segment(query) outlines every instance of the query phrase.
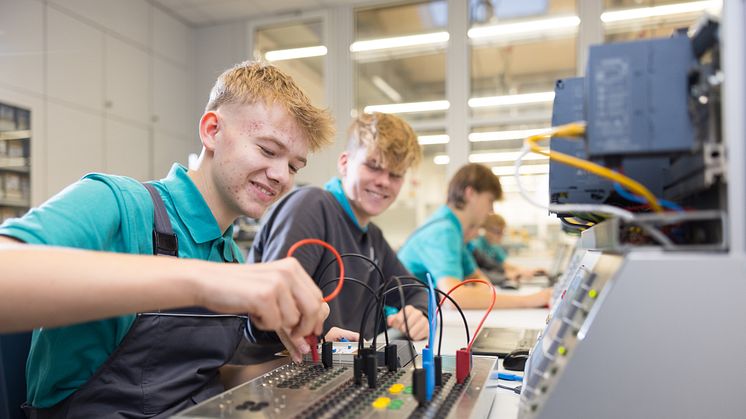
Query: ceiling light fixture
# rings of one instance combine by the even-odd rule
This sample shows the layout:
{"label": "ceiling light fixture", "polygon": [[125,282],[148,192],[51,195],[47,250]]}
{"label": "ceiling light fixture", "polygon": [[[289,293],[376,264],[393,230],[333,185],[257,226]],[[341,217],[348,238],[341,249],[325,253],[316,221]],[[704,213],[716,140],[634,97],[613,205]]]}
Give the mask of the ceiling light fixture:
{"label": "ceiling light fixture", "polygon": [[277,50],[269,51],[265,53],[265,59],[270,62],[313,57],[319,56],[323,56],[327,54],[327,47],[323,46],[316,46],[300,48]]}
{"label": "ceiling light fixture", "polygon": [[538,129],[510,130],[505,131],[477,132],[469,133],[468,138],[470,142],[508,141],[511,140],[524,139],[531,136],[547,132],[550,128],[542,128]]}
{"label": "ceiling light fixture", "polygon": [[402,98],[398,91],[388,84],[385,80],[378,76],[373,76],[371,79],[372,83],[380,90],[391,100],[394,102],[401,102]]}
{"label": "ceiling light fixture", "polygon": [[487,97],[471,98],[468,101],[468,105],[473,108],[517,105],[552,102],[554,98],[554,91],[548,91],[546,92],[542,92],[508,95]]}
{"label": "ceiling light fixture", "polygon": [[399,113],[422,112],[441,111],[449,109],[450,105],[449,101],[445,100],[441,100],[437,101],[419,102],[401,103],[378,105],[369,105],[364,108],[365,113],[379,112],[386,113]]}
{"label": "ceiling light fixture", "polygon": [[[507,151],[505,152],[479,153],[474,153],[470,154],[468,159],[470,163],[483,163],[506,162],[514,162],[522,152],[518,151]],[[445,154],[434,155],[433,162],[437,165],[447,165],[450,161],[449,156]],[[523,161],[546,161],[550,159],[545,156],[531,153],[523,157]]]}
{"label": "ceiling light fixture", "polygon": [[665,5],[629,9],[605,12],[601,14],[601,20],[605,23],[611,23],[625,21],[667,16],[679,14],[696,13],[711,9],[718,9],[722,7],[722,2],[717,0],[712,1],[698,1]]}
{"label": "ceiling light fixture", "polygon": [[445,134],[441,134],[439,135],[424,135],[418,136],[418,141],[420,145],[448,144],[449,140],[449,136]]}
{"label": "ceiling light fixture", "polygon": [[577,28],[580,23],[580,19],[577,15],[551,18],[520,21],[512,23],[508,23],[485,26],[475,27],[468,30],[467,34],[469,38],[474,39],[490,38],[532,33],[545,33],[552,31]]}
{"label": "ceiling light fixture", "polygon": [[398,48],[416,46],[445,44],[449,39],[449,33],[442,30],[442,32],[395,37],[353,42],[350,46],[350,51],[354,53],[359,52]]}

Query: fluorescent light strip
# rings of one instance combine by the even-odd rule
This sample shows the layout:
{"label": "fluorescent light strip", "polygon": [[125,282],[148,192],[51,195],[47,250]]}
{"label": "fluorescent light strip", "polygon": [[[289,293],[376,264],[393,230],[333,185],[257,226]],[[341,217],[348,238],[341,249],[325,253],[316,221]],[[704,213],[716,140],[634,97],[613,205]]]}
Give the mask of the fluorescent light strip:
{"label": "fluorescent light strip", "polygon": [[269,51],[265,53],[265,59],[268,61],[278,61],[314,57],[327,55],[327,47],[323,46],[316,46],[301,48],[278,50]]}
{"label": "fluorescent light strip", "polygon": [[[537,165],[525,165],[521,166],[520,171],[520,175],[528,175],[549,174],[549,164],[539,164]],[[491,169],[494,174],[498,176],[512,176],[515,171],[513,166],[498,166]]]}
{"label": "fluorescent light strip", "polygon": [[445,31],[424,34],[377,39],[362,41],[356,41],[350,45],[350,52],[356,52],[371,51],[425,45],[435,45],[445,43],[449,40],[449,33]]}
{"label": "fluorescent light strip", "polygon": [[[512,152],[479,153],[469,154],[469,163],[481,163],[504,162],[514,162],[522,152],[519,151]],[[523,159],[524,161],[535,160],[549,160],[548,157],[534,153],[526,155]]]}
{"label": "fluorescent light strip", "polygon": [[445,100],[438,100],[440,101],[418,102],[391,104],[379,105],[369,105],[364,108],[365,113],[379,112],[386,113],[398,113],[421,112],[440,111],[449,109],[450,105],[449,101]]}
{"label": "fluorescent light strip", "polygon": [[385,80],[378,76],[373,76],[370,81],[380,90],[391,100],[394,102],[401,102],[402,98],[398,91],[388,84]]}
{"label": "fluorescent light strip", "polygon": [[467,34],[469,38],[474,39],[488,38],[518,34],[535,33],[543,33],[554,30],[561,29],[576,28],[580,23],[580,18],[576,16],[561,17],[523,21],[519,22],[476,27],[468,30]]}
{"label": "fluorescent light strip", "polygon": [[[519,151],[512,152],[480,153],[469,154],[469,163],[482,163],[505,162],[514,162],[522,152]],[[447,165],[450,161],[449,155],[440,154],[435,156],[434,157],[433,162],[437,165]],[[545,156],[537,154],[528,154],[522,159],[525,161],[545,161],[550,159]]]}
{"label": "fluorescent light strip", "polygon": [[635,20],[679,14],[694,13],[701,12],[708,9],[716,9],[722,7],[722,1],[698,1],[649,7],[637,8],[622,10],[605,12],[601,14],[601,18],[602,22],[607,23]]}
{"label": "fluorescent light strip", "polygon": [[512,130],[504,131],[482,132],[470,133],[467,139],[471,142],[506,141],[520,139],[524,139],[531,136],[547,132],[550,128],[543,128],[539,129]]}
{"label": "fluorescent light strip", "polygon": [[473,108],[486,107],[506,106],[513,105],[527,104],[548,102],[552,102],[554,98],[554,91],[549,91],[547,92],[542,92],[510,95],[486,97],[472,98],[468,100],[468,105]]}
{"label": "fluorescent light strip", "polygon": [[418,136],[418,141],[420,145],[448,144],[449,140],[449,136],[445,134],[439,135],[426,135]]}

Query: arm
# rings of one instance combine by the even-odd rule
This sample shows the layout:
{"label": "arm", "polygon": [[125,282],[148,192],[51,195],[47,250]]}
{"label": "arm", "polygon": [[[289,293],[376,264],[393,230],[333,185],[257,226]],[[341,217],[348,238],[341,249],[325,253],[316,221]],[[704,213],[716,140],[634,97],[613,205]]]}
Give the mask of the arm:
{"label": "arm", "polygon": [[[454,291],[450,294],[462,309],[485,309],[489,307],[492,297],[491,292],[486,285],[480,284],[465,284]],[[548,304],[551,297],[551,289],[546,289],[533,294],[525,295],[497,294],[493,309],[523,308],[542,307]],[[440,277],[437,282],[438,286],[443,292],[447,292],[462,281],[453,277]],[[470,277],[488,280],[481,272],[477,269]]]}
{"label": "arm", "polygon": [[215,311],[230,313],[248,313],[259,327],[276,330],[284,329],[293,337],[302,337],[312,332],[320,333],[328,308],[322,305],[320,292],[296,261],[287,259],[272,263],[251,266],[215,263],[189,259],[98,252],[41,246],[24,245],[6,237],[0,237],[0,264],[3,270],[0,282],[0,331],[9,332],[42,326],[51,327],[140,311],[200,305]]}

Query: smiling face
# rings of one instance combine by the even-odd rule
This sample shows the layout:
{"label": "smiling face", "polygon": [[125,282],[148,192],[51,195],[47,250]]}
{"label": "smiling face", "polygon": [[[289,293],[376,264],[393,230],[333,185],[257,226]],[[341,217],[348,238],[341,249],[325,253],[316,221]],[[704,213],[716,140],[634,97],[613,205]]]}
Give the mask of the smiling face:
{"label": "smiling face", "polygon": [[219,214],[234,218],[243,215],[257,219],[276,201],[291,188],[295,174],[305,166],[309,148],[308,142],[300,128],[288,112],[278,104],[266,105],[262,101],[251,104],[233,104],[221,106],[218,110],[205,113],[201,122],[200,131],[205,149],[211,155],[210,172],[210,183],[214,188]]}
{"label": "smiling face", "polygon": [[384,212],[396,199],[402,187],[405,173],[393,172],[381,165],[380,153],[376,152],[369,153],[367,149],[363,147],[352,151],[346,151],[339,156],[338,167],[342,178],[342,182],[345,193],[358,220],[361,225],[367,225],[371,218]]}

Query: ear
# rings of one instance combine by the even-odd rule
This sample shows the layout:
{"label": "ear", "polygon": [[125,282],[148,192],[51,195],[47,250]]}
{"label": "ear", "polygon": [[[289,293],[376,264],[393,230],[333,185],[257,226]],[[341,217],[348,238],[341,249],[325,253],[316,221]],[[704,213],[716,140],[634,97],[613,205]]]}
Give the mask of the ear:
{"label": "ear", "polygon": [[349,153],[348,151],[344,151],[344,152],[340,154],[338,160],[337,165],[339,174],[343,178],[345,177],[347,173],[347,169],[349,158]]}
{"label": "ear", "polygon": [[199,129],[200,138],[203,146],[206,150],[214,151],[217,141],[216,137],[222,128],[218,114],[214,111],[206,111],[200,120]]}
{"label": "ear", "polygon": [[464,190],[464,202],[468,204],[470,202],[471,202],[476,192],[475,192],[474,188],[470,186],[466,186]]}

